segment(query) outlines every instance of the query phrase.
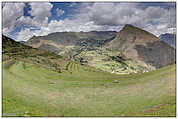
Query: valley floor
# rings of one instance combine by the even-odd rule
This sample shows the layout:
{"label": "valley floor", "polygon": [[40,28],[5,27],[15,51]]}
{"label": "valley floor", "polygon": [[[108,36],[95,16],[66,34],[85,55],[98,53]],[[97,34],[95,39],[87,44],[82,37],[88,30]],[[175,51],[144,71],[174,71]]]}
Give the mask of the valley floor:
{"label": "valley floor", "polygon": [[[145,116],[176,116],[176,65],[170,65],[161,69],[151,72],[141,74],[119,75],[98,71],[92,68],[73,63],[69,64],[68,71],[61,73],[54,72],[34,65],[17,61],[10,66],[6,66],[10,61],[3,61],[2,84],[2,103],[3,107],[2,109],[4,117],[15,116],[59,116],[63,117],[86,116]],[[118,80],[118,83],[114,83],[114,80]]]}

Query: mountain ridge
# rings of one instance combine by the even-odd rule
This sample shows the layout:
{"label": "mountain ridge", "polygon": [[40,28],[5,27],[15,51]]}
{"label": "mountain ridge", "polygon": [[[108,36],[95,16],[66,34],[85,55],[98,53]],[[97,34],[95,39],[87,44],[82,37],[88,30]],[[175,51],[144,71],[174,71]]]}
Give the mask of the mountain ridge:
{"label": "mountain ridge", "polygon": [[[56,53],[64,56],[75,61],[79,62],[83,60],[87,61],[88,65],[94,66],[101,69],[105,69],[107,71],[113,72],[114,70],[121,69],[117,71],[121,73],[124,71],[135,72],[134,70],[142,71],[153,70],[162,67],[175,60],[175,51],[168,45],[152,34],[146,31],[132,25],[126,24],[118,33],[114,31],[105,31],[83,32],[59,32],[50,34],[46,36],[34,37],[27,42],[27,44],[33,47],[38,48],[44,50],[49,50]],[[123,55],[128,60],[122,60]],[[144,69],[137,67],[144,67]]]}

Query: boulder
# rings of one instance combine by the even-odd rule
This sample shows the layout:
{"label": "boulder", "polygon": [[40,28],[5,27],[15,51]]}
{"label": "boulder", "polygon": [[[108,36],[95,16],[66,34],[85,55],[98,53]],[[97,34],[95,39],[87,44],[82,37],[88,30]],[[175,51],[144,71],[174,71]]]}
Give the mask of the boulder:
{"label": "boulder", "polygon": [[114,83],[118,83],[118,80],[114,80]]}

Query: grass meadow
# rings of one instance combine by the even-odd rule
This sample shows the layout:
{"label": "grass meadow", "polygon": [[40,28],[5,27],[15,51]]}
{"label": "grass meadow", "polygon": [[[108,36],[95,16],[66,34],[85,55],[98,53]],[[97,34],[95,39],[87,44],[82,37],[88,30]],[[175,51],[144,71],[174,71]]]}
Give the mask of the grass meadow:
{"label": "grass meadow", "polygon": [[[140,116],[176,116],[176,75],[175,73],[176,69],[176,65],[170,65],[158,70],[150,72],[137,74],[122,75],[118,75],[100,71],[96,69],[75,63],[70,63],[67,68],[69,70],[62,73],[58,73],[29,63],[24,63],[20,61],[16,61],[8,68],[9,60],[3,62],[2,83],[2,109],[4,117],[17,116],[39,116],[37,117],[45,116],[58,117],[56,116],[65,117],[86,117],[90,116],[107,117],[116,116],[114,117],[123,116],[129,117]],[[115,83],[114,80],[118,80],[118,83]]]}

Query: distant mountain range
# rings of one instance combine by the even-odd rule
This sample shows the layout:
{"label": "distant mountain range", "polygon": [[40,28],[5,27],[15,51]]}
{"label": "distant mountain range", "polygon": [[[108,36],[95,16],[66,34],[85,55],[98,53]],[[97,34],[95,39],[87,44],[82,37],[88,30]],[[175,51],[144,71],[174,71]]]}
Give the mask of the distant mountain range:
{"label": "distant mountain range", "polygon": [[175,48],[176,48],[176,34],[164,33],[166,34],[161,34],[159,37],[159,38],[167,43],[171,46]]}
{"label": "distant mountain range", "polygon": [[64,53],[66,50],[71,48],[75,46],[79,46],[83,45],[87,43],[91,43],[91,45],[97,45],[99,46],[104,44],[115,38],[117,32],[113,31],[103,31],[99,32],[97,31],[93,31],[91,32],[59,32],[50,34],[46,36],[41,36],[37,37],[35,36],[28,40],[27,44],[36,48],[42,49],[45,50],[49,50],[58,54],[64,54]]}
{"label": "distant mountain range", "polygon": [[124,73],[143,72],[156,69],[164,66],[170,63],[175,61],[175,49],[171,47],[166,43],[161,40],[157,37],[150,33],[137,27],[127,24],[120,32],[110,31],[104,31],[82,32],[59,32],[50,34],[46,36],[35,36],[28,40],[26,44],[38,49],[45,50],[49,50],[57,54],[62,55],[72,60],[83,63],[87,63],[87,64],[106,71],[117,73]]}

